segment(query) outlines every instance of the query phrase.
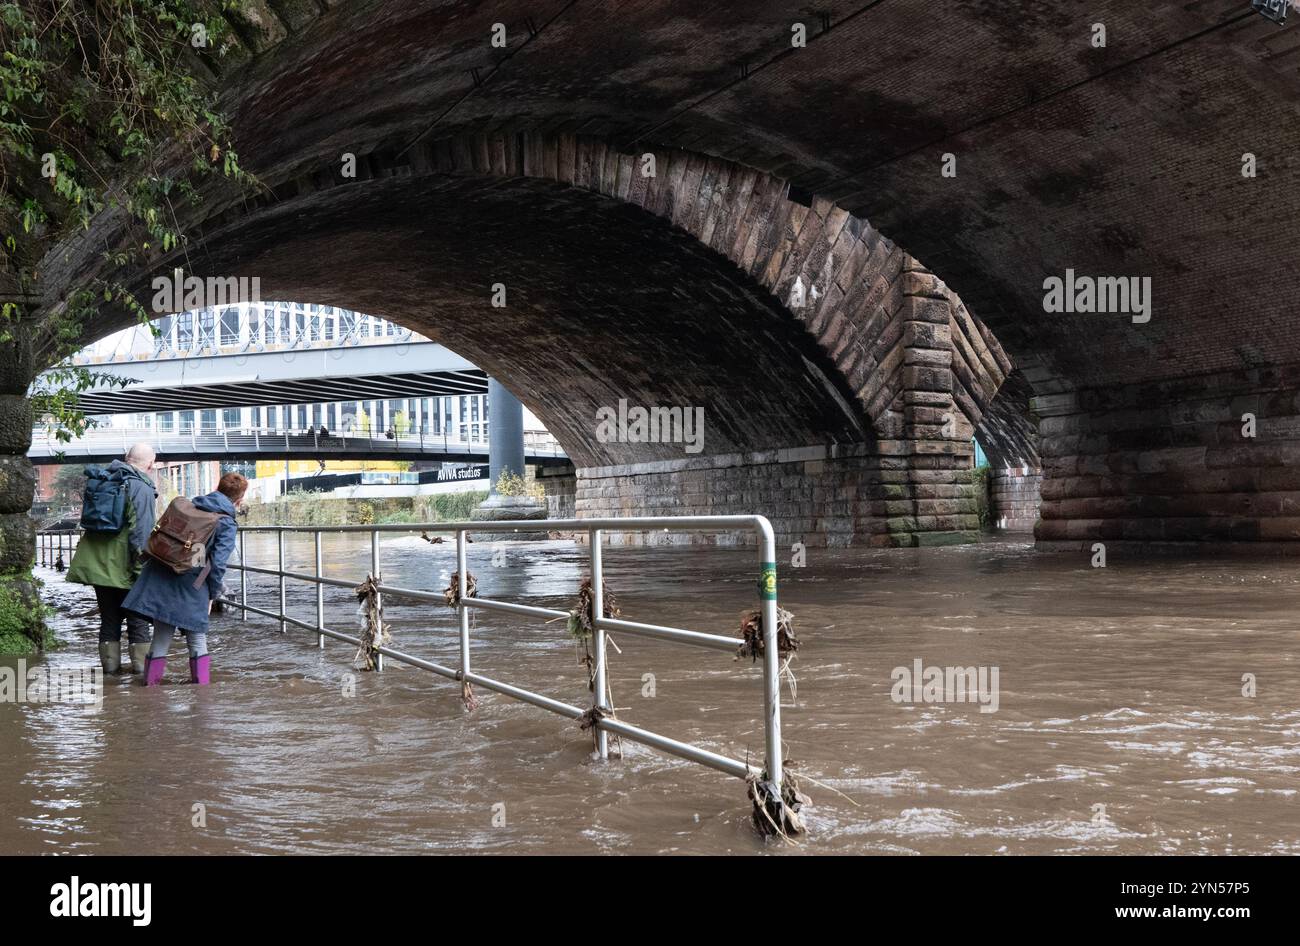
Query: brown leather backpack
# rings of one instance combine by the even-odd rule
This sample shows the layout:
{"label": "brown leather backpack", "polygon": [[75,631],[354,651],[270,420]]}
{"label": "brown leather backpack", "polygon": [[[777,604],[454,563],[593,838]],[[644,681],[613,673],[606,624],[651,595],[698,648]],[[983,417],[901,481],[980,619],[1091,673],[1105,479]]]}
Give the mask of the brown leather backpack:
{"label": "brown leather backpack", "polygon": [[188,498],[176,497],[156,522],[144,552],[152,559],[170,568],[179,575],[197,567],[202,569],[192,587],[198,588],[204,583],[212,567],[208,557],[208,546],[223,514],[199,510]]}

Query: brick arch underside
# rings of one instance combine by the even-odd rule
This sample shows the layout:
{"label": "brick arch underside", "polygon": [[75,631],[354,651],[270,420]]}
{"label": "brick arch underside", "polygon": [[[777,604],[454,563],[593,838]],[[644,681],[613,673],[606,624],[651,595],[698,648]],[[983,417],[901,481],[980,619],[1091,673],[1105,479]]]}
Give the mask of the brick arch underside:
{"label": "brick arch underside", "polygon": [[[916,533],[968,531],[973,510],[962,477],[974,428],[1012,365],[991,334],[939,279],[864,222],[823,200],[792,201],[786,182],[714,158],[662,151],[654,178],[640,176],[636,159],[589,138],[518,136],[435,142],[395,168],[383,152],[362,159],[361,180],[342,183],[322,176],[284,181],[266,200],[232,207],[204,225],[186,271],[195,274],[259,276],[264,297],[333,303],[386,316],[446,343],[506,382],[556,433],[588,481],[588,513],[718,510],[700,484],[722,482],[728,511],[796,512],[782,532],[845,544],[866,532],[879,544],[912,542]],[[596,408],[628,404],[703,407],[706,418],[704,456],[686,454],[681,444],[605,443],[595,438]],[[92,333],[113,331],[122,316],[105,309]],[[629,475],[651,485],[648,492],[621,496]],[[507,306],[490,306],[491,285],[506,285]]]}
{"label": "brick arch underside", "polygon": [[[925,266],[861,219],[819,197],[796,198],[785,180],[722,159],[671,148],[621,153],[597,137],[524,133],[441,138],[408,150],[384,148],[359,156],[354,181],[327,170],[289,177],[253,202],[253,209],[351,199],[350,191],[393,178],[434,178],[436,188],[449,187],[446,177],[479,179],[489,191],[544,181],[556,184],[589,209],[596,206],[580,193],[599,194],[622,206],[621,221],[641,220],[650,238],[668,225],[731,278],[739,278],[766,307],[785,313],[802,345],[827,367],[833,383],[880,438],[908,438],[945,425],[945,439],[969,439],[1013,365],[989,329]],[[200,247],[228,242],[240,231],[230,226],[250,215],[249,202],[240,201],[197,227]],[[635,296],[653,294],[658,276],[672,284],[671,267],[657,271],[633,268],[639,283],[632,287],[625,258],[606,263],[612,284]],[[598,217],[569,214],[566,238],[578,256],[605,240]],[[653,259],[655,242],[629,232],[622,244]],[[601,267],[590,266],[577,282],[583,286],[604,281]],[[442,200],[459,200],[475,185],[457,184]],[[643,157],[654,154],[655,173],[643,174]],[[929,392],[925,398],[906,397],[905,390]]]}
{"label": "brick arch underside", "polygon": [[[445,344],[497,377],[546,422],[579,466],[637,463],[684,457],[683,444],[602,442],[597,436],[596,410],[626,400],[629,406],[690,406],[705,410],[703,453],[716,454],[824,444],[862,444],[873,439],[869,423],[828,357],[802,327],[744,275],[692,238],[624,203],[547,181],[434,175],[368,181],[278,203],[210,233],[188,273],[258,276],[263,298],[335,304],[389,318]],[[505,287],[505,306],[491,304],[495,284]]]}

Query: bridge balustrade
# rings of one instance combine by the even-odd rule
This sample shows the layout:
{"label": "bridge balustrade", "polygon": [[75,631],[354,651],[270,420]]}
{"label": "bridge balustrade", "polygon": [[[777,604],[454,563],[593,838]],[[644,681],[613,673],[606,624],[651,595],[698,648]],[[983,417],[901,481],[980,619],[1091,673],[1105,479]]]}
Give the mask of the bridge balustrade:
{"label": "bridge balustrade", "polygon": [[[488,438],[460,439],[441,433],[405,430],[381,433],[364,430],[328,431],[325,436],[317,429],[302,431],[263,427],[220,428],[215,430],[162,431],[152,428],[94,427],[79,438],[64,442],[42,427],[35,430],[29,456],[39,458],[60,456],[65,460],[83,457],[121,456],[132,444],[142,441],[152,444],[160,455],[175,454],[259,454],[318,456],[376,453],[409,453],[413,455],[488,455]],[[567,455],[557,442],[533,436],[527,440],[528,455],[562,459]]]}

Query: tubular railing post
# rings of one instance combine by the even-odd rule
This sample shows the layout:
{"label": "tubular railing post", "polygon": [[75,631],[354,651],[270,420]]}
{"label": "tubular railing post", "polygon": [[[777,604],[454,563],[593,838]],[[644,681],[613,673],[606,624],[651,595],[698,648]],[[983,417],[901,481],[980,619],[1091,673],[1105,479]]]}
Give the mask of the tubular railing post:
{"label": "tubular railing post", "polygon": [[[371,533],[371,573],[375,579],[376,583],[381,583],[380,574],[380,552],[379,531],[374,529]],[[375,653],[375,670],[383,672],[383,653]],[[380,620],[382,624],[382,596],[376,592],[376,611],[381,615]],[[318,585],[318,589],[322,586]]]}
{"label": "tubular railing post", "polygon": [[284,619],[286,614],[286,587],[285,566],[285,534],[282,530],[277,532],[278,546],[279,613],[281,633],[287,633],[287,625]]}
{"label": "tubular railing post", "polygon": [[463,529],[456,532],[457,551],[458,607],[458,617],[460,640],[460,668],[463,682],[470,672],[469,609],[465,602],[468,592],[466,533]]}
{"label": "tubular railing post", "polygon": [[241,571],[240,589],[241,621],[247,621],[247,603],[248,577],[246,551],[246,533],[239,531],[239,547]]}
{"label": "tubular railing post", "polygon": [[[594,684],[593,707],[609,711],[606,699],[606,648],[605,633],[598,622],[603,616],[603,592],[602,531],[598,529],[589,530],[593,612]],[[608,759],[608,735],[604,728],[596,723],[597,754],[601,760]]]}
{"label": "tubular railing post", "polygon": [[761,556],[759,593],[763,624],[764,643],[765,739],[765,759],[768,778],[775,791],[777,799],[782,799],[783,766],[781,738],[779,664],[777,622],[777,589],[774,536],[771,527],[765,522],[761,522],[759,531]]}
{"label": "tubular railing post", "polygon": [[[324,627],[324,584],[317,580],[316,587],[316,595],[317,623],[318,632],[317,639],[318,648],[323,650],[325,645],[325,635],[319,631]],[[319,530],[314,535],[315,569],[315,575],[317,579],[323,577],[322,566],[322,534]]]}

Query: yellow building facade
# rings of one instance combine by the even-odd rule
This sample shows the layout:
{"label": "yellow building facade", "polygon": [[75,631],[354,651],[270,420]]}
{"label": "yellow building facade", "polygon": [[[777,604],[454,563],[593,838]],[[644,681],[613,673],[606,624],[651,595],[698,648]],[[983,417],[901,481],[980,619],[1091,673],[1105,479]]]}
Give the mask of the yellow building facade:
{"label": "yellow building facade", "polygon": [[[369,471],[385,471],[398,472],[410,469],[410,461],[344,460],[325,460],[323,472],[334,473],[345,473]],[[291,475],[302,474],[314,474],[322,471],[320,462],[315,460],[257,460],[256,465],[256,476],[260,478],[273,477],[284,473],[287,469]]]}

